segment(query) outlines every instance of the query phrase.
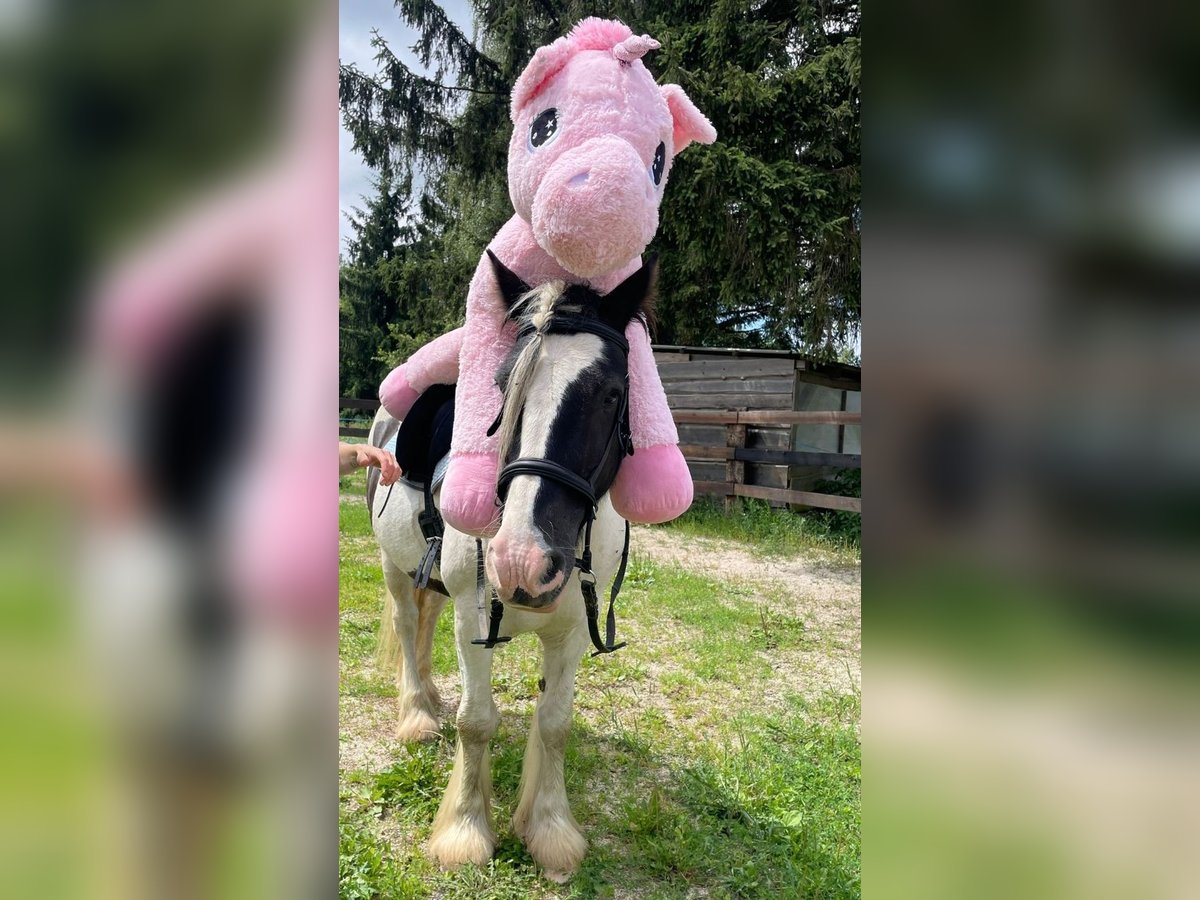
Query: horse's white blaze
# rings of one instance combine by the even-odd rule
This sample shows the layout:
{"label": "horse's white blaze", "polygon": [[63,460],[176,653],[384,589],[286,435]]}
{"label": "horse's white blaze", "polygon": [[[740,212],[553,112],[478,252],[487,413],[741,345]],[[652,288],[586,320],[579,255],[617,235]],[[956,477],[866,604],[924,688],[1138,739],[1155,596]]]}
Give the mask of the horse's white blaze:
{"label": "horse's white blaze", "polygon": [[[547,335],[543,340],[541,352],[528,392],[529,402],[524,406],[517,457],[545,458],[552,425],[562,413],[562,404],[570,387],[603,354],[603,340],[594,334],[575,335]],[[542,479],[522,475],[514,478],[509,485],[500,532],[508,545],[520,547],[534,544],[546,553],[552,549],[534,521],[534,501]],[[495,582],[496,572],[489,560],[489,577]]]}

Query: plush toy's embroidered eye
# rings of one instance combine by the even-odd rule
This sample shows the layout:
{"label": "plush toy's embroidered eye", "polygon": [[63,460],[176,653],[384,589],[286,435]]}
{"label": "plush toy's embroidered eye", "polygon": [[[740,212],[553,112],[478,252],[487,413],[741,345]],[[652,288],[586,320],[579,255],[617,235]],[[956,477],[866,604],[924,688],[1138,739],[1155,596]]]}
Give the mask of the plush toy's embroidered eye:
{"label": "plush toy's embroidered eye", "polygon": [[529,141],[531,148],[538,148],[550,142],[558,133],[557,108],[550,108],[540,113],[533,121],[530,127]]}
{"label": "plush toy's embroidered eye", "polygon": [[651,175],[655,185],[660,185],[665,165],[665,145],[661,141],[656,150],[651,169]]}

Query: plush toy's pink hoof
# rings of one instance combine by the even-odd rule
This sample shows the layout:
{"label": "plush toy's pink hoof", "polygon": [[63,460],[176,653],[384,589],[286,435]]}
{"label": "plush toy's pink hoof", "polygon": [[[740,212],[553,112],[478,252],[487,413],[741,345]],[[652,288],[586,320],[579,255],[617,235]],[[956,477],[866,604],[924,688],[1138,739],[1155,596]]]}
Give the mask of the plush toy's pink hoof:
{"label": "plush toy's pink hoof", "polygon": [[441,489],[440,510],[445,523],[456,530],[478,537],[492,537],[498,529],[500,522],[500,508],[497,503],[496,490],[497,464],[495,456],[486,454],[461,454],[452,458]]}
{"label": "plush toy's pink hoof", "polygon": [[691,476],[683,456],[675,444],[639,449],[623,461],[610,495],[614,508],[618,514],[632,522],[647,524],[662,523],[676,518],[688,509],[693,500],[693,485]]}
{"label": "plush toy's pink hoof", "polygon": [[403,366],[399,366],[391,371],[385,378],[380,387],[379,392],[380,401],[385,410],[394,418],[403,419],[419,396],[418,392],[410,386]]}

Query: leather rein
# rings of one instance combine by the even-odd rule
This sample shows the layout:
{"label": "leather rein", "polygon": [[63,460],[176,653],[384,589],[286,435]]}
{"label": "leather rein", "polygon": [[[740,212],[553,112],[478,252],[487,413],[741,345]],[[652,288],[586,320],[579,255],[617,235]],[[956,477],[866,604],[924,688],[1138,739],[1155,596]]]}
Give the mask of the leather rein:
{"label": "leather rein", "polygon": [[[567,334],[591,333],[619,349],[626,363],[625,387],[621,397],[621,405],[600,460],[586,477],[547,457],[520,457],[502,467],[498,475],[497,494],[503,502],[512,479],[520,475],[536,477],[555,482],[582,497],[589,507],[585,523],[583,551],[574,562],[584,599],[590,638],[596,649],[593,656],[610,653],[626,645],[615,641],[615,603],[626,573],[630,540],[630,524],[626,521],[621,561],[611,589],[603,640],[599,630],[599,605],[592,563],[591,537],[599,502],[596,478],[616,451],[621,458],[634,453],[629,423],[628,361],[629,345],[623,333],[598,320],[572,314],[557,314],[539,330],[544,334]],[[471,642],[489,648],[511,639],[497,636],[504,605],[493,590],[490,617],[485,637]],[[482,541],[477,539],[477,603],[480,622],[480,634],[484,635],[483,588],[484,578]],[[540,331],[527,323],[518,330],[517,340]],[[488,436],[494,434],[501,422],[502,410],[488,430]]]}

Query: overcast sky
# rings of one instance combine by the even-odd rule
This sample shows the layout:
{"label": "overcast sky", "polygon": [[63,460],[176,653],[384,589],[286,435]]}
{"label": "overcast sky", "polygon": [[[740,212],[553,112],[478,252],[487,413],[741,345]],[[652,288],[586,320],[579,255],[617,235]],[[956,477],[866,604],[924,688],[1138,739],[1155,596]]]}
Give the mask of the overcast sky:
{"label": "overcast sky", "polygon": [[[370,46],[371,30],[376,28],[388,43],[390,48],[411,68],[419,71],[420,67],[409,48],[416,42],[416,32],[402,22],[391,0],[341,0],[339,10],[339,54],[341,62],[356,65],[363,73],[375,74],[374,49]],[[372,194],[370,181],[371,173],[358,155],[351,150],[351,139],[344,129],[340,127],[339,178],[339,205],[342,212],[339,225],[339,249],[344,252],[346,237],[352,232],[344,214],[353,206],[363,206],[363,197]],[[447,15],[469,36],[473,34],[470,0],[444,0],[441,4]]]}

